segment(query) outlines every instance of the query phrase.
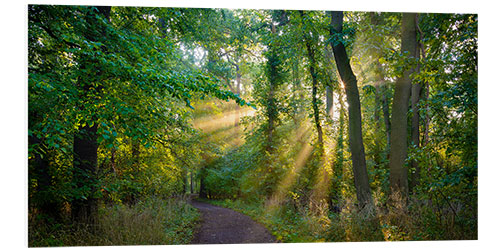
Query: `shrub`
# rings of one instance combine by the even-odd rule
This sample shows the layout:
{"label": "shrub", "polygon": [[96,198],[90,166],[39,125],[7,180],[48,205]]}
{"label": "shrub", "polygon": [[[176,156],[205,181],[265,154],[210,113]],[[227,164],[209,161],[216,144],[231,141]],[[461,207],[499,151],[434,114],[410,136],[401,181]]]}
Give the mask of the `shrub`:
{"label": "shrub", "polygon": [[30,218],[29,229],[29,247],[53,246],[97,246],[120,245],[153,245],[176,244],[186,244],[190,242],[193,236],[193,231],[199,216],[197,210],[188,203],[185,198],[163,199],[152,197],[130,206],[120,204],[100,207],[96,225],[83,225],[43,222],[41,218]]}

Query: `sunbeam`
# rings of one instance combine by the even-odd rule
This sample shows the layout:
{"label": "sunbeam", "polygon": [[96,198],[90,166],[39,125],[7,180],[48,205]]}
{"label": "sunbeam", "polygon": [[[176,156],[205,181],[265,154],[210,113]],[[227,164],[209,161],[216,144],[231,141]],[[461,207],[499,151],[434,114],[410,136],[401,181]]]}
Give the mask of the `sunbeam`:
{"label": "sunbeam", "polygon": [[278,208],[284,200],[287,194],[291,187],[295,182],[302,168],[306,165],[307,161],[313,150],[313,146],[311,145],[309,141],[302,141],[302,138],[309,138],[312,132],[311,127],[311,123],[307,122],[303,123],[296,131],[296,133],[290,133],[297,135],[291,139],[295,143],[300,143],[301,147],[300,151],[295,158],[293,166],[289,170],[285,177],[281,179],[269,201],[267,202],[266,207],[272,210]]}
{"label": "sunbeam", "polygon": [[255,109],[248,107],[237,110],[233,110],[227,111],[221,114],[213,115],[196,119],[193,122],[195,128],[200,129],[207,133],[215,130],[221,128],[225,127],[234,126],[236,120],[246,116],[251,116],[255,114]]}

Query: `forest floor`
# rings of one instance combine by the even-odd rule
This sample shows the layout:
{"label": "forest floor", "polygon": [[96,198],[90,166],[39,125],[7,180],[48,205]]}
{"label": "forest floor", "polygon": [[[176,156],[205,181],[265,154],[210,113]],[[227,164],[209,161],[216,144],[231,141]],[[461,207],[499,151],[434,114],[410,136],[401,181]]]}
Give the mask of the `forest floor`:
{"label": "forest floor", "polygon": [[226,244],[249,243],[273,243],[277,242],[274,236],[272,236],[266,228],[260,224],[252,220],[250,217],[227,208],[223,208],[194,200],[190,203],[201,212],[202,217],[201,225],[198,229],[191,244]]}

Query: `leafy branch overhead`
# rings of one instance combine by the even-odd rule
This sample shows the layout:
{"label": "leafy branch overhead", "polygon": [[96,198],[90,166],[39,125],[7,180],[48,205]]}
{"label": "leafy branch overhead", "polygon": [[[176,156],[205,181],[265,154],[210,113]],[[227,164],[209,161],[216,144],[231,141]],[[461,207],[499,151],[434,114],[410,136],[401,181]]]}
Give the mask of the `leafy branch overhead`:
{"label": "leafy branch overhead", "polygon": [[450,240],[477,239],[477,203],[478,37],[478,15],[461,14],[197,8],[29,5],[28,10],[28,236],[29,246],[188,244],[203,221],[189,199],[195,197],[246,213],[263,225],[281,242],[429,240]]}

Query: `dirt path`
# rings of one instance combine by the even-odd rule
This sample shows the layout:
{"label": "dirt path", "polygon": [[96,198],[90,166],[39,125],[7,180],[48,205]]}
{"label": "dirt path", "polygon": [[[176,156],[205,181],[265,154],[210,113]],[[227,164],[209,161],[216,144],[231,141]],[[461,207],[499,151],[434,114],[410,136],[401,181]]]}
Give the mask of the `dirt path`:
{"label": "dirt path", "polygon": [[225,244],[248,243],[272,243],[276,242],[275,238],[269,232],[265,227],[254,221],[249,217],[233,210],[212,205],[193,200],[191,204],[201,212],[202,216],[201,226],[198,230],[193,239],[192,244]]}

